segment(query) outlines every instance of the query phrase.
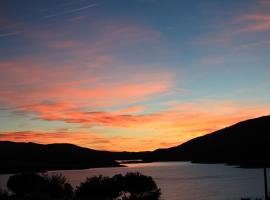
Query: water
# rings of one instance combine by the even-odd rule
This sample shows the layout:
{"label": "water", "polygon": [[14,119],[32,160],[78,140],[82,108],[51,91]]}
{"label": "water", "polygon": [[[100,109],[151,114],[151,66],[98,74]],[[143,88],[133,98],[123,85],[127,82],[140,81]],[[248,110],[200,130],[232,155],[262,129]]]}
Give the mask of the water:
{"label": "water", "polygon": [[[111,176],[118,173],[124,174],[128,172],[140,172],[146,175],[152,176],[162,190],[162,199],[165,200],[239,200],[243,197],[259,198],[263,198],[264,193],[263,182],[263,169],[242,169],[220,164],[193,164],[186,162],[157,162],[155,163],[151,163],[129,164],[128,167],[114,168],[100,168],[81,170],[71,170],[57,171],[57,173],[61,173],[66,176],[73,186],[75,186],[84,181],[87,176],[99,175],[100,174],[108,176]],[[3,187],[8,179],[9,175],[0,175],[0,186]],[[56,172],[48,172],[52,174]]]}

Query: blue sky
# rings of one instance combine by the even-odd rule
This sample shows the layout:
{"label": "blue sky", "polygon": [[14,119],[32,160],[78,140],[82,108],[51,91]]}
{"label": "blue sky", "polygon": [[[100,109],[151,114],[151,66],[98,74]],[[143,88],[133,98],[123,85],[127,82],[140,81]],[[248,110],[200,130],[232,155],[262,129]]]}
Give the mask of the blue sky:
{"label": "blue sky", "polygon": [[217,1],[209,0],[202,1],[174,0],[79,0],[50,0],[46,1],[36,0],[5,0],[0,2],[0,140],[31,141],[40,143],[67,142],[98,149],[119,150],[148,150],[180,144],[194,137],[202,135],[245,119],[269,114],[270,62],[269,58],[270,44],[270,0],[260,0]]}

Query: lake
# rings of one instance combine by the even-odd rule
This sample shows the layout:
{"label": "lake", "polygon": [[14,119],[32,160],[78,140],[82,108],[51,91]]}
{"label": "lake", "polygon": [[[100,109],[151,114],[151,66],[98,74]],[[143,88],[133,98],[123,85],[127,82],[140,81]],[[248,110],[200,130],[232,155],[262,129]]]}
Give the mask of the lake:
{"label": "lake", "polygon": [[[152,176],[162,190],[162,200],[240,200],[241,197],[263,198],[264,193],[263,186],[263,169],[245,169],[222,165],[223,164],[195,164],[187,162],[156,162],[152,163],[128,164],[128,167],[114,168],[99,168],[80,170],[71,170],[57,171],[57,173],[61,173],[69,179],[73,186],[75,186],[84,181],[87,176],[99,175],[100,174],[108,176],[111,176],[118,173],[124,174],[128,172],[141,172],[142,174]],[[0,186],[4,187],[9,175],[0,175]],[[52,174],[56,172],[48,172]]]}

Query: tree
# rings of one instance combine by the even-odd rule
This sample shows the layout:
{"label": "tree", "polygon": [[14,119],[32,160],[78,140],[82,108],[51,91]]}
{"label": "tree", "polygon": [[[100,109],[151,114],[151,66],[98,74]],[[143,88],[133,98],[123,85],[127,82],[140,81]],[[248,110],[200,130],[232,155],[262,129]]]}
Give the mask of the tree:
{"label": "tree", "polygon": [[88,178],[77,187],[74,193],[72,187],[68,182],[66,178],[60,174],[47,175],[43,174],[44,175],[30,173],[28,174],[20,174],[11,176],[8,181],[7,186],[11,192],[11,196],[9,193],[0,190],[0,200],[159,200],[161,194],[159,189],[153,179],[149,176],[145,176],[139,173],[128,173],[125,175],[118,174],[112,177],[103,176],[101,175]]}
{"label": "tree", "polygon": [[118,197],[120,193],[120,188],[118,184],[114,181],[114,179],[100,175],[99,176],[95,176],[90,178],[87,178],[85,182],[81,183],[79,187],[77,187],[75,195],[75,199],[82,200],[91,199],[106,200],[113,199]]}
{"label": "tree", "polygon": [[75,194],[75,200],[86,200],[90,199],[97,200],[95,199],[102,200],[111,200],[115,199],[130,200],[159,200],[161,194],[159,189],[153,179],[149,176],[145,176],[139,173],[127,173],[125,176],[118,174],[112,177],[106,177],[101,175],[99,176],[95,176],[91,178],[87,178],[85,182],[81,183],[79,187],[77,187]]}
{"label": "tree", "polygon": [[13,198],[18,199],[24,199],[31,200],[29,199],[38,200],[67,200],[72,199],[73,195],[73,188],[61,174],[55,174],[51,176],[46,175],[42,175],[30,173],[31,174],[20,174],[11,176],[8,181],[7,184],[8,189],[14,194]]}
{"label": "tree", "polygon": [[9,195],[7,191],[0,188],[0,200],[8,200],[9,199]]}
{"label": "tree", "polygon": [[157,200],[159,199],[161,194],[160,190],[157,186],[155,182],[152,178],[153,177],[143,175],[137,172],[138,173],[127,173],[124,178],[124,191],[129,193],[130,194],[129,197],[125,197],[125,199],[130,200]]}

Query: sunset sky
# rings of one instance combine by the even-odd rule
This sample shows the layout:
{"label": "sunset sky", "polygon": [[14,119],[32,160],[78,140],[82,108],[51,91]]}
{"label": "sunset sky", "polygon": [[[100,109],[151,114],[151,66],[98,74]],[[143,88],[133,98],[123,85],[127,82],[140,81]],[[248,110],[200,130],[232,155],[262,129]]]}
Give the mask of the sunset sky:
{"label": "sunset sky", "polygon": [[0,0],[0,140],[22,141],[42,143],[71,143],[95,149],[137,151],[175,146],[195,137],[220,129],[246,119],[270,114],[270,0],[109,0]]}

